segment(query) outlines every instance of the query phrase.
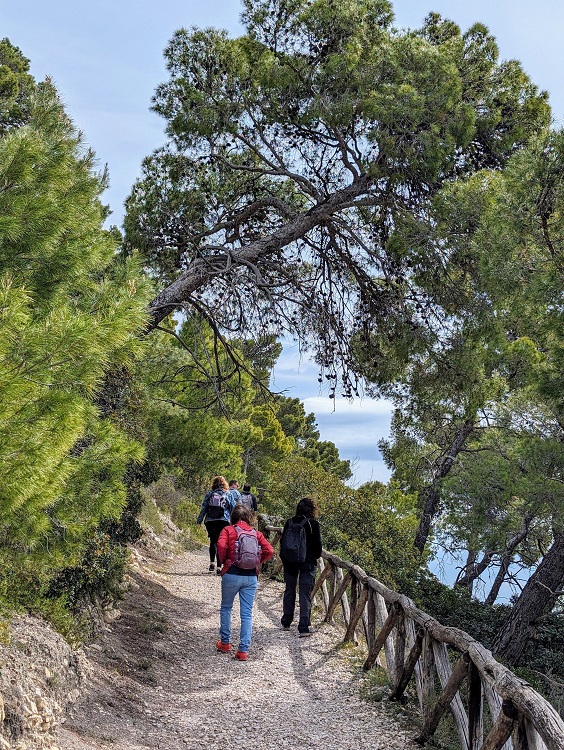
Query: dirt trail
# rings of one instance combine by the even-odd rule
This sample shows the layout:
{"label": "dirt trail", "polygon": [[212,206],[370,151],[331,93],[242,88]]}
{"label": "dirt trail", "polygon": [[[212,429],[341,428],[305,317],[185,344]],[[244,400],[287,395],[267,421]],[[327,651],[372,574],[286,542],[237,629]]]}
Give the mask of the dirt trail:
{"label": "dirt trail", "polygon": [[[112,624],[97,643],[85,649],[82,660],[86,677],[82,696],[58,734],[60,750],[182,750],[267,747],[285,750],[397,750],[415,747],[410,740],[414,733],[394,722],[385,704],[362,701],[358,696],[358,683],[345,650],[337,648],[338,630],[323,624],[312,637],[299,639],[295,629],[284,633],[279,625],[282,586],[276,582],[262,579],[255,604],[254,633],[248,662],[242,663],[216,651],[221,579],[208,573],[206,552],[186,552],[167,561],[139,557],[132,573],[133,585],[121,607],[124,616]],[[239,618],[234,608],[233,631],[238,635]]]}

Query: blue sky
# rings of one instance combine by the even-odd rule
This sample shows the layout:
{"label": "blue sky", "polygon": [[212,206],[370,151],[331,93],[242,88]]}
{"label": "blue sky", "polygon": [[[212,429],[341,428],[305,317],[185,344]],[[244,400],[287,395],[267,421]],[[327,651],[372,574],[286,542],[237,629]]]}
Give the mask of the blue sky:
{"label": "blue sky", "polygon": [[[59,90],[69,112],[102,163],[109,167],[110,187],[104,197],[113,212],[112,223],[120,224],[123,214],[123,202],[139,172],[141,159],[163,143],[163,121],[148,110],[154,88],[167,78],[161,53],[176,28],[217,26],[238,33],[241,6],[238,0],[89,0],[45,0],[19,0],[3,6],[0,37],[8,37],[31,61],[31,71],[38,80],[50,75]],[[533,3],[510,0],[398,0],[393,3],[398,27],[417,27],[431,10],[455,20],[464,30],[477,20],[485,23],[497,38],[502,59],[517,58],[539,88],[549,90],[556,125],[564,125],[564,96],[561,78],[564,67],[564,46],[561,39],[564,26],[564,4],[559,0],[537,0]],[[373,479],[386,480],[389,474],[377,450],[377,441],[389,433],[390,404],[363,399],[351,404],[337,398],[337,404],[318,391],[316,366],[300,358],[297,348],[288,345],[276,369],[273,386],[305,401],[306,410],[315,412],[322,438],[335,442],[343,458],[352,460],[356,484]]]}

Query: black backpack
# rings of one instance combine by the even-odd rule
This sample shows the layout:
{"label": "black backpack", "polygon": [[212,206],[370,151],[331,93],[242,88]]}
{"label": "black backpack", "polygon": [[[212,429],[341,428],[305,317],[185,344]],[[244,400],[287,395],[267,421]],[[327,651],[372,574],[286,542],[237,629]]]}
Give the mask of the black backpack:
{"label": "black backpack", "polygon": [[206,519],[211,520],[218,520],[225,519],[225,515],[224,511],[227,506],[227,493],[219,488],[213,491],[208,500],[208,505],[206,513]]}
{"label": "black backpack", "polygon": [[280,547],[280,557],[283,562],[292,563],[301,563],[306,560],[307,548],[305,526],[309,519],[306,516],[303,521],[297,522],[290,520],[281,540]]}

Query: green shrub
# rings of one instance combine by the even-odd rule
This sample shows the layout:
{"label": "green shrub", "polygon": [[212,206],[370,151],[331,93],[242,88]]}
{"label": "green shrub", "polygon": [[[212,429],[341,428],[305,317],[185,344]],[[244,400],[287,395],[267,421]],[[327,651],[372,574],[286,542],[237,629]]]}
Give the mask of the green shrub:
{"label": "green shrub", "polygon": [[199,502],[197,503],[186,498],[172,509],[171,517],[175,524],[182,530],[189,531],[191,539],[196,542],[200,542],[206,545],[208,537],[204,527],[196,525],[196,520],[201,506]]}
{"label": "green shrub", "polygon": [[163,534],[163,523],[157,506],[151,498],[146,498],[139,514],[139,520],[143,526],[149,527],[158,535]]}
{"label": "green shrub", "polygon": [[50,583],[46,595],[47,599],[60,599],[64,596],[71,610],[76,611],[83,600],[105,604],[110,603],[122,597],[122,593],[119,585],[122,581],[127,559],[127,547],[115,545],[108,534],[98,531],[91,540],[84,555],[80,565],[62,570]]}

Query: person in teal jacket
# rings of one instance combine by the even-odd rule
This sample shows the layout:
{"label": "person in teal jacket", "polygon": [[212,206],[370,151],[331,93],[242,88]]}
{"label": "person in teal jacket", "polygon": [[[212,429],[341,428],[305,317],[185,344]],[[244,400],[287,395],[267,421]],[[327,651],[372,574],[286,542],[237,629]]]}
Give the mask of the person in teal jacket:
{"label": "person in teal jacket", "polygon": [[205,494],[197,521],[198,526],[204,522],[209,539],[209,550],[210,562],[208,570],[213,573],[217,563],[217,575],[221,575],[221,565],[217,552],[217,541],[223,528],[230,523],[231,512],[236,504],[230,491],[226,479],[219,475],[213,478],[211,489]]}

